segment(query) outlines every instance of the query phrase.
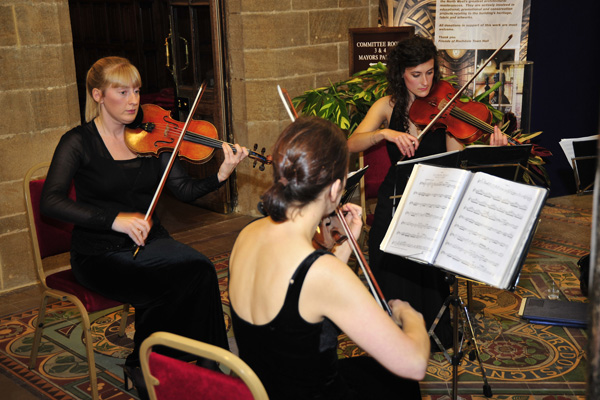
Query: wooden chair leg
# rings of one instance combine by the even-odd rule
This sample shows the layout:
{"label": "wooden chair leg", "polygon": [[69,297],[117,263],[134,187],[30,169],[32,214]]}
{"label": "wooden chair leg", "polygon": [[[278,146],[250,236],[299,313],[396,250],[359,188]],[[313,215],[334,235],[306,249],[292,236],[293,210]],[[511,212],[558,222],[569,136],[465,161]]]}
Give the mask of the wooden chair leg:
{"label": "wooden chair leg", "polygon": [[123,337],[127,326],[127,322],[129,313],[129,308],[130,308],[129,304],[124,304],[123,307],[121,314],[121,321],[119,330],[118,335],[119,337]]}
{"label": "wooden chair leg", "polygon": [[93,349],[93,344],[91,332],[91,326],[89,317],[88,313],[84,310],[78,309],[81,313],[81,317],[84,331],[85,343],[88,364],[92,399],[95,400],[99,400],[98,384],[97,377],[97,373],[95,363],[95,359]]}
{"label": "wooden chair leg", "polygon": [[44,323],[48,299],[48,295],[44,294],[41,303],[38,315],[37,326],[36,324],[35,330],[30,357],[29,365],[29,369],[33,369],[36,363],[42,335],[44,327]]}

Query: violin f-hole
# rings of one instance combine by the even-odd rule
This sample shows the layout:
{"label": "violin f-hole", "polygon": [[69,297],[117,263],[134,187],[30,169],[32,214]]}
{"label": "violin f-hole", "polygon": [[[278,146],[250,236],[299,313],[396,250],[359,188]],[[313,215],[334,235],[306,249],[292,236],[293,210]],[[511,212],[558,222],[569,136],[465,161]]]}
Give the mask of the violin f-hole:
{"label": "violin f-hole", "polygon": [[171,144],[175,141],[174,140],[173,138],[170,138],[170,141],[164,140],[155,141],[154,144],[155,147],[160,147],[160,144],[167,144],[165,145]]}

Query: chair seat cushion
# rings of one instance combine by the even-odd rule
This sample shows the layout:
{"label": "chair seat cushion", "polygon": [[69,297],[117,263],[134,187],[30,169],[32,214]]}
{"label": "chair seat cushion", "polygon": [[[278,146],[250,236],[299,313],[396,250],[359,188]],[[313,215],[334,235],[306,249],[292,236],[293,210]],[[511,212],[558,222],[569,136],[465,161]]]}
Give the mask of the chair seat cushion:
{"label": "chair seat cushion", "polygon": [[211,399],[216,400],[252,400],[253,397],[249,389],[241,379],[194,365],[153,352],[150,356],[149,363],[151,374],[159,380],[160,384],[155,388],[157,400]]}
{"label": "chair seat cushion", "polygon": [[122,303],[109,299],[97,293],[91,291],[80,285],[76,280],[71,269],[48,275],[46,278],[46,283],[49,288],[62,291],[77,296],[83,304],[88,312],[93,312],[110,308],[122,305]]}

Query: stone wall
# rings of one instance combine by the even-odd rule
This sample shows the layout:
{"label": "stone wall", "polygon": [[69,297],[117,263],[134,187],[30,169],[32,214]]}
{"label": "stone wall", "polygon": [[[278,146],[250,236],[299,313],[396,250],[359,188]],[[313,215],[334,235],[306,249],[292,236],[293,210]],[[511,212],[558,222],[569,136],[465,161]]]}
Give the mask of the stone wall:
{"label": "stone wall", "polygon": [[28,169],[38,162],[50,160],[59,137],[67,130],[79,123],[78,103],[68,5],[68,0],[3,0],[0,5],[0,106],[4,115],[0,122],[0,293],[36,283],[36,279],[27,227],[22,189],[22,179]]}
{"label": "stone wall", "polygon": [[[348,78],[348,29],[356,27],[377,27],[379,0],[258,0],[254,1],[230,0],[225,2],[227,50],[234,138],[237,142],[251,146],[255,143],[266,148],[269,154],[280,132],[290,121],[277,92],[277,84],[287,90],[292,98],[307,90]],[[264,172],[253,169],[251,163],[245,162],[237,168],[238,199],[237,212],[258,214],[256,207],[259,198],[272,180],[272,169],[268,165]]]}
{"label": "stone wall", "polygon": [[[0,107],[5,113],[0,121],[0,293],[35,284],[36,278],[31,252],[22,191],[22,180],[26,171],[37,162],[50,160],[58,140],[63,133],[80,123],[71,32],[67,0],[4,0],[0,4]],[[277,83],[287,89],[293,98],[311,88],[348,78],[348,28],[377,26],[378,0],[258,0],[254,1],[228,0],[225,4],[226,37],[228,54],[227,65],[231,79],[229,89],[233,120],[232,132],[236,141],[243,144],[265,146],[268,155],[280,131],[290,122],[276,90]],[[246,161],[238,170],[239,201],[236,212],[257,214],[256,205],[271,178],[270,166],[263,172],[252,168],[252,163]]]}

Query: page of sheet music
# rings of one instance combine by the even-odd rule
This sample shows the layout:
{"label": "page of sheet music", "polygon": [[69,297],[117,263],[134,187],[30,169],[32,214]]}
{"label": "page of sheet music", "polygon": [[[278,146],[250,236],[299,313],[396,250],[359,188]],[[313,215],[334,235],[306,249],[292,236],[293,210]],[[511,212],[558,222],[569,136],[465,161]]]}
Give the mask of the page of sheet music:
{"label": "page of sheet music", "polygon": [[413,171],[395,215],[380,248],[385,252],[418,259],[430,263],[434,260],[453,213],[458,205],[460,194],[465,188],[472,173],[465,170],[438,167],[418,164]]}
{"label": "page of sheet music", "polygon": [[561,139],[559,143],[564,153],[571,168],[573,168],[572,160],[575,156],[573,145],[573,142],[578,141],[585,141],[589,140],[598,139],[600,135],[594,135],[590,136],[576,138],[569,138]]}
{"label": "page of sheet music", "polygon": [[435,261],[436,265],[465,276],[498,287],[503,287],[508,284],[504,281],[511,276],[511,272],[519,258],[520,252],[533,225],[532,219],[538,215],[534,211],[540,207],[539,202],[543,201],[545,190],[534,186],[517,183],[479,172],[475,174],[455,215],[439,254]]}

